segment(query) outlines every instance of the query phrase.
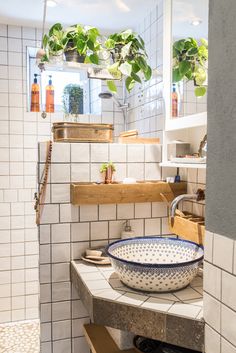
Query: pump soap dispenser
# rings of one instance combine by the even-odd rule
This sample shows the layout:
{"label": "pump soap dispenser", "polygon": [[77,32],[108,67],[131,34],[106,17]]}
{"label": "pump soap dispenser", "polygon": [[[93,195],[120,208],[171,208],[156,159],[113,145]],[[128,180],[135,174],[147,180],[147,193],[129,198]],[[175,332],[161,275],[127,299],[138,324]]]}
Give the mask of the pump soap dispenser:
{"label": "pump soap dispenser", "polygon": [[53,76],[49,75],[49,82],[47,86],[46,87],[46,110],[44,110],[48,113],[53,113],[54,111],[54,86],[52,84],[52,77]]}
{"label": "pump soap dispenser", "polygon": [[123,223],[125,224],[125,228],[124,229],[121,233],[121,238],[124,239],[130,238],[134,237],[134,230],[133,232],[130,225],[130,221],[128,220],[127,220]]}
{"label": "pump soap dispenser", "polygon": [[34,74],[34,81],[31,88],[31,106],[30,111],[33,112],[39,112],[40,110],[40,89],[39,85],[37,81],[38,74]]}

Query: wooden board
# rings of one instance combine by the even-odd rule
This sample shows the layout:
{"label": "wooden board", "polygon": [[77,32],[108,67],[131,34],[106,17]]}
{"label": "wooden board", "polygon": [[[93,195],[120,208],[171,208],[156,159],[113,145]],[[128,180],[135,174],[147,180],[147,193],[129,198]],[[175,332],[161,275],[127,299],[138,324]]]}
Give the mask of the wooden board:
{"label": "wooden board", "polygon": [[158,138],[153,138],[135,137],[119,137],[118,140],[119,143],[126,144],[158,144],[160,143],[160,139]]}
{"label": "wooden board", "polygon": [[177,196],[186,193],[187,189],[187,185],[186,182],[174,183],[168,183],[161,181],[148,181],[144,182],[139,182],[135,184],[124,184],[120,183],[110,184],[82,183],[71,183],[71,202],[73,205],[92,204],[103,204],[126,203],[159,202],[163,202],[160,193],[163,193],[169,201],[173,200]]}
{"label": "wooden board", "polygon": [[84,328],[85,337],[92,352],[93,353],[134,353],[137,352],[133,349],[125,350],[121,351],[113,340],[105,327],[93,324],[86,324],[85,323]]}
{"label": "wooden board", "polygon": [[187,216],[190,218],[184,218],[179,216],[175,216],[173,221],[172,223],[170,219],[169,221],[169,227],[171,232],[187,240],[189,240],[201,245],[204,245],[205,229],[204,219],[193,215],[191,216]]}

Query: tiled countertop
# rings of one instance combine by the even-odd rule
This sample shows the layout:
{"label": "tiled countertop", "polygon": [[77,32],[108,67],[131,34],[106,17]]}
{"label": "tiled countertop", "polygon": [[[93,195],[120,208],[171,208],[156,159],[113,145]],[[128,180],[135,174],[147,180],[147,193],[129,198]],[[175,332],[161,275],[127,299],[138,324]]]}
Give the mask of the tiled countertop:
{"label": "tiled countertop", "polygon": [[202,272],[192,281],[190,286],[182,290],[171,293],[157,293],[137,292],[123,285],[111,266],[99,266],[87,264],[80,261],[72,261],[71,266],[71,273],[72,281],[78,291],[82,301],[89,312],[90,316],[94,323],[132,332],[137,334],[167,342],[191,349],[202,351],[204,339],[204,331],[202,289]]}

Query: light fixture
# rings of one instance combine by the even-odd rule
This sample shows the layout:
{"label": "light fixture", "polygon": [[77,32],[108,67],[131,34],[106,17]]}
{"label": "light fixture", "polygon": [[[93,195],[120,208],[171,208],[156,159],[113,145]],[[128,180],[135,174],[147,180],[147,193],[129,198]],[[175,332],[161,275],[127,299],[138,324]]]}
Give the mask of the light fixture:
{"label": "light fixture", "polygon": [[57,2],[54,0],[46,0],[47,6],[49,7],[53,7],[57,6]]}
{"label": "light fixture", "polygon": [[202,22],[202,20],[200,19],[193,19],[190,23],[191,25],[196,26],[200,25]]}

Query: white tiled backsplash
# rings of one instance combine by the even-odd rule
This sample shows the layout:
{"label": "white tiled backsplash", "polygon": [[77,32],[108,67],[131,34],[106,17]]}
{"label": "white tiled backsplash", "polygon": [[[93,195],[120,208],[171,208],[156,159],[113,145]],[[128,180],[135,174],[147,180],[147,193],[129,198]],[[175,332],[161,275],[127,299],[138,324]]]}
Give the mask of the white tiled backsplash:
{"label": "white tiled backsplash", "polygon": [[236,353],[236,347],[236,268],[236,241],[227,237],[209,232],[207,232],[206,235],[204,273],[204,317],[206,322],[205,335],[205,353]]}
{"label": "white tiled backsplash", "polygon": [[[70,261],[79,258],[86,248],[104,245],[119,238],[126,219],[130,219],[131,226],[136,236],[149,235],[168,235],[167,220],[167,206],[160,202],[133,204],[86,205],[76,206],[70,205],[70,181],[95,181],[100,180],[100,168],[102,163],[112,159],[116,166],[117,171],[115,175],[117,180],[132,175],[133,169],[142,170],[142,177],[148,173],[147,179],[160,179],[161,145],[133,146],[135,145],[77,143],[73,144],[63,143],[54,143],[52,147],[52,159],[51,170],[43,213],[39,230],[40,252],[40,291],[41,313],[41,341],[42,353],[49,352],[57,353],[66,347],[66,353],[75,352],[71,347],[79,343],[76,351],[80,351],[83,344],[83,353],[89,352],[83,338],[82,325],[90,320],[88,315],[76,293],[71,289],[70,276]],[[46,143],[39,143],[39,169],[41,174],[45,161]],[[139,150],[137,159],[137,149]]]}

